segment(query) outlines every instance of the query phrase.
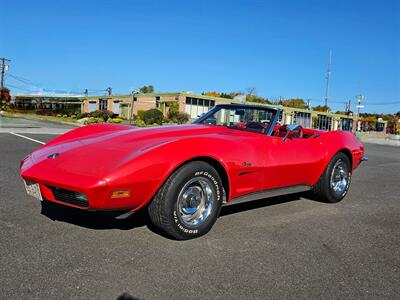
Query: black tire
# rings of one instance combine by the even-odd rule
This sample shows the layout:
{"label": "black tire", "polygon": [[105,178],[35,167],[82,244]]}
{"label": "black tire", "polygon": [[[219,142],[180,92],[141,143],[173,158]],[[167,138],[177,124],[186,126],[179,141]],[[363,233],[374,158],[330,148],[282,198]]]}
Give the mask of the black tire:
{"label": "black tire", "polygon": [[[209,164],[201,161],[194,161],[186,164],[178,169],[167,179],[148,206],[148,210],[150,219],[154,225],[175,239],[180,240],[192,239],[203,235],[209,232],[219,215],[223,198],[223,186],[218,172]],[[192,188],[201,189],[200,184],[196,185],[197,182],[206,184],[208,188],[207,191],[211,191],[209,198],[205,196],[211,209],[207,211],[208,215],[202,220],[200,224],[192,225],[189,221],[184,219],[187,215],[182,214],[182,201],[187,204],[189,200],[183,200],[185,195],[184,191],[187,191]],[[191,193],[189,198],[195,201],[200,201]],[[192,206],[197,205],[191,203]]]}
{"label": "black tire", "polygon": [[[350,161],[348,157],[342,152],[338,152],[331,160],[324,171],[318,182],[313,186],[313,191],[317,198],[322,201],[332,203],[336,203],[342,200],[346,195],[348,191],[350,184],[351,180],[352,170]],[[342,184],[343,188],[335,190],[332,186],[331,180],[334,175],[334,168],[337,168],[338,166],[342,166],[346,169],[343,172],[343,177],[347,176],[347,180],[346,184]]]}

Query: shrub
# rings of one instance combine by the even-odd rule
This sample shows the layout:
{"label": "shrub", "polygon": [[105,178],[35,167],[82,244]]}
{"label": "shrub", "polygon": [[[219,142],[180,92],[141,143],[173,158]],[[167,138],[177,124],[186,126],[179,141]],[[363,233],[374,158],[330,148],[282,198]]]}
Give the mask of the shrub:
{"label": "shrub", "polygon": [[156,109],[151,109],[144,112],[143,119],[144,121],[147,125],[157,123],[155,124],[161,125],[163,120],[163,114],[160,110]]}
{"label": "shrub", "polygon": [[89,117],[97,118],[101,118],[105,121],[106,121],[113,116],[114,113],[112,111],[106,110],[98,110],[91,112],[89,115]]}
{"label": "shrub", "polygon": [[138,110],[137,115],[138,118],[142,120],[144,120],[144,116],[145,112],[144,110]]}
{"label": "shrub", "polygon": [[184,124],[188,122],[189,120],[189,115],[187,113],[183,113],[179,112],[176,117],[175,120],[176,118],[176,123],[180,124]]}
{"label": "shrub", "polygon": [[181,124],[187,123],[189,119],[189,115],[185,113],[179,112],[178,108],[174,107],[170,107],[170,109],[168,113],[168,119],[172,122],[176,123]]}
{"label": "shrub", "polygon": [[122,119],[120,118],[111,118],[107,120],[111,123],[121,123],[122,121]]}
{"label": "shrub", "polygon": [[89,113],[85,113],[79,112],[76,114],[77,119],[80,119],[85,118],[89,116]]}
{"label": "shrub", "polygon": [[142,119],[138,118],[134,121],[134,124],[139,127],[145,127],[146,125],[144,121]]}
{"label": "shrub", "polygon": [[86,120],[85,120],[84,124],[87,125],[92,124],[101,123],[103,122],[103,118],[98,118],[90,117]]}

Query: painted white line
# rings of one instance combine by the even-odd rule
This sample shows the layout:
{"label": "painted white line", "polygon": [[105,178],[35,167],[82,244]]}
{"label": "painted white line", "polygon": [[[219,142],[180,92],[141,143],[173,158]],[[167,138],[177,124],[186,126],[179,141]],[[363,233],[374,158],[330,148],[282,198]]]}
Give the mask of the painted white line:
{"label": "painted white line", "polygon": [[45,143],[35,139],[19,134],[13,132],[9,132],[10,134],[23,138],[27,139],[32,141],[43,145],[44,143],[45,145]]}

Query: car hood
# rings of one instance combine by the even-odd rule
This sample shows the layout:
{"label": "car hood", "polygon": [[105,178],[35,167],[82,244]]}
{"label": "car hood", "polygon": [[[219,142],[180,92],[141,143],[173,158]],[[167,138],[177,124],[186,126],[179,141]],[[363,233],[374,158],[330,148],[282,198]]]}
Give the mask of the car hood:
{"label": "car hood", "polygon": [[183,138],[187,138],[201,135],[219,133],[227,130],[221,127],[197,124],[191,125],[165,126],[146,128],[135,128],[117,131],[107,132],[101,132],[55,143],[43,146],[31,154],[31,164],[27,164],[25,167],[37,166],[44,170],[48,169],[52,171],[58,170],[62,172],[73,174],[79,174],[91,176],[102,177],[129,161],[146,152],[161,145],[175,141]]}

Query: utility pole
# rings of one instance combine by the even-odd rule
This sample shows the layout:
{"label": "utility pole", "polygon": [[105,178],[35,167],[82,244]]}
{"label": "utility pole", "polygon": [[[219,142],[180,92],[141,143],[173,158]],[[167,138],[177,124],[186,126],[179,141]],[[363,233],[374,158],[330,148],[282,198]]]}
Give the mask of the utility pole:
{"label": "utility pole", "polygon": [[325,107],[329,106],[328,105],[329,92],[329,88],[331,73],[332,54],[332,50],[329,50],[329,61],[327,66],[326,83],[325,101]]}
{"label": "utility pole", "polygon": [[359,117],[361,107],[362,108],[364,108],[364,104],[363,106],[361,102],[365,97],[364,96],[360,94],[361,95],[357,95],[355,98],[357,99],[357,106],[356,104],[357,112],[357,117]]}
{"label": "utility pole", "polygon": [[0,58],[1,64],[1,72],[0,89],[0,112],[2,109],[3,97],[4,79],[5,72],[8,65],[6,65],[6,62],[10,62],[12,60],[5,58]]}
{"label": "utility pole", "polygon": [[357,123],[357,130],[362,129],[360,128],[359,128],[358,124],[359,120],[360,110],[362,108],[364,108],[364,104],[363,106],[361,102],[365,97],[361,94],[354,97],[357,99],[357,106],[356,104],[357,112],[357,119],[356,117]]}
{"label": "utility pole", "polygon": [[348,114],[350,114],[351,108],[351,101],[349,98],[348,105]]}

